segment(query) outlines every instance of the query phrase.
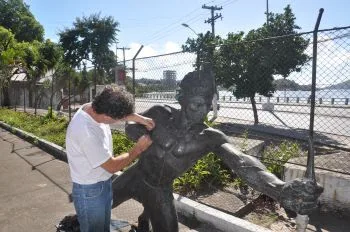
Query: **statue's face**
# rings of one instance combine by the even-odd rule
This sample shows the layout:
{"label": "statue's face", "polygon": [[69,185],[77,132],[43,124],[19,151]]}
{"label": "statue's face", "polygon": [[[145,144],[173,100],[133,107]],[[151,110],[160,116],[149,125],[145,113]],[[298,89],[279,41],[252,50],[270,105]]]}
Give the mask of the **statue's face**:
{"label": "statue's face", "polygon": [[196,123],[203,122],[205,118],[209,111],[210,103],[211,102],[208,103],[203,96],[194,96],[189,98],[185,107],[185,109],[186,115],[188,120],[194,123]]}

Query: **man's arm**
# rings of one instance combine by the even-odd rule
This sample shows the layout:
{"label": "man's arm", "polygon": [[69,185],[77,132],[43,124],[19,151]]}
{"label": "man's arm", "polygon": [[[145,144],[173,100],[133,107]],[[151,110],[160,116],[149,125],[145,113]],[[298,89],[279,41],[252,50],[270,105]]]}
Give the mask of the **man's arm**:
{"label": "man's arm", "polygon": [[114,173],[121,170],[126,167],[134,160],[145,150],[152,144],[152,142],[149,136],[145,135],[143,135],[128,153],[125,153],[120,155],[116,157],[112,157],[100,166],[103,168],[107,171],[111,173]]}
{"label": "man's arm", "polygon": [[153,119],[144,116],[136,113],[134,113],[129,115],[124,118],[122,120],[135,122],[144,126],[148,129],[146,130],[151,130],[155,127],[155,123],[154,123]]}
{"label": "man's arm", "polygon": [[[171,113],[171,109],[161,105],[155,105],[147,110],[141,114],[137,114],[136,118],[137,116],[146,117],[144,118],[152,119],[153,124],[153,128],[152,129],[159,123],[161,123],[162,119],[166,119],[170,117]],[[146,128],[143,124],[139,124],[137,121],[131,120],[129,119],[134,119],[135,116],[131,115],[130,117],[126,119],[131,121],[127,123],[126,124],[125,131],[128,137],[132,139],[133,141],[137,141],[142,135],[150,133],[148,128]]]}

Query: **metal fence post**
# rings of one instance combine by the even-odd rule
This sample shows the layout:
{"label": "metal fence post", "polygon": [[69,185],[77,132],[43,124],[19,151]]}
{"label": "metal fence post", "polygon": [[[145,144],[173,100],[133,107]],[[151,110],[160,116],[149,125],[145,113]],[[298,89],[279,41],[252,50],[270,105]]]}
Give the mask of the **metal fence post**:
{"label": "metal fence post", "polygon": [[144,47],[142,44],[141,46],[135,55],[132,60],[132,67],[133,65],[132,69],[133,83],[133,92],[134,102],[135,100],[135,87],[136,83],[135,78],[135,60],[138,55],[143,48]]}
{"label": "metal fence post", "polygon": [[[314,137],[313,139],[314,133],[314,123],[315,105],[316,79],[317,57],[317,35],[320,23],[324,9],[320,8],[318,16],[313,34],[313,51],[312,70],[312,74],[311,97],[310,116],[309,139],[309,146],[305,176],[305,178],[313,182],[316,187],[316,180],[314,166]],[[308,215],[302,215],[298,214],[296,218],[297,230],[298,232],[302,232],[306,231],[306,229],[309,219]]]}

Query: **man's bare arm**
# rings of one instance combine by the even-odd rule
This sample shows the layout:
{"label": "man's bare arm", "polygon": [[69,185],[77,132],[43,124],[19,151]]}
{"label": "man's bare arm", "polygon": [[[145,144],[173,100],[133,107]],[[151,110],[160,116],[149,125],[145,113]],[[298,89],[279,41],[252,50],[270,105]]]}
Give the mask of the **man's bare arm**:
{"label": "man's bare arm", "polygon": [[122,154],[116,157],[112,157],[100,166],[103,168],[107,171],[111,173],[114,173],[123,169],[126,167],[134,160],[145,150],[152,144],[152,142],[149,136],[145,135],[144,134],[138,141],[131,150],[127,153]]}

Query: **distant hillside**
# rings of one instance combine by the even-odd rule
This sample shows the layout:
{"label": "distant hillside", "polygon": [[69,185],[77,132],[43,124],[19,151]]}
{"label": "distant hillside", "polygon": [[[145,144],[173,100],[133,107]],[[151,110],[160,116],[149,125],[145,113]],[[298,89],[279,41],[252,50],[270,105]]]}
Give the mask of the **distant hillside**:
{"label": "distant hillside", "polygon": [[331,85],[331,86],[324,88],[327,89],[350,89],[350,80],[334,85]]}
{"label": "distant hillside", "polygon": [[295,91],[299,90],[306,91],[310,91],[311,89],[311,85],[300,85],[298,84],[294,81],[286,79],[277,79],[279,80],[274,80],[274,84],[276,88],[277,91],[288,90]]}

